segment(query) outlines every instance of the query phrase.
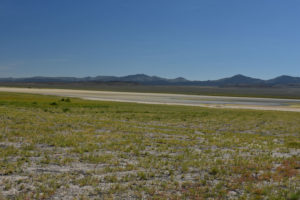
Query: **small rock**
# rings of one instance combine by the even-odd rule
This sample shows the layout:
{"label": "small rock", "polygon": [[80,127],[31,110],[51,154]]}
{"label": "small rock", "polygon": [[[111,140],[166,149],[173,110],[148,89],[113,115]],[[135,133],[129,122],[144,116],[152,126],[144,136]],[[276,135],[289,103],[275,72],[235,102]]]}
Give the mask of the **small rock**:
{"label": "small rock", "polygon": [[228,194],[230,196],[236,196],[237,194],[237,192],[233,191],[229,191]]}
{"label": "small rock", "polygon": [[199,135],[203,135],[205,134],[199,131],[194,131],[195,134]]}

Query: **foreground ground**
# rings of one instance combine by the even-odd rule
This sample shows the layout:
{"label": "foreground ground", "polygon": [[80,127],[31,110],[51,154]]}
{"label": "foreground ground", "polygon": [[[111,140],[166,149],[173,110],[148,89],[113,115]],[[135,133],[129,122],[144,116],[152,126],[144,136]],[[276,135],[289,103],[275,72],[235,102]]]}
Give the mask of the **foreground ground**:
{"label": "foreground ground", "polygon": [[292,112],[260,111],[202,108],[196,107],[152,105],[90,101],[57,97],[9,93],[0,93],[0,198],[17,199],[162,199],[298,199],[300,195],[300,179],[299,175],[300,165],[300,113]]}

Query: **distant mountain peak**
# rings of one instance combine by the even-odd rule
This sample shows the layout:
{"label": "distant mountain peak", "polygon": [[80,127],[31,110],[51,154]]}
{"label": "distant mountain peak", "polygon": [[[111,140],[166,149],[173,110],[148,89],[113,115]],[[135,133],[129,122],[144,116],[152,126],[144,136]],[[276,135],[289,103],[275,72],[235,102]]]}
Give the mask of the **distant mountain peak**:
{"label": "distant mountain peak", "polygon": [[281,77],[291,77],[293,76],[286,75],[282,75],[280,76],[279,76],[276,78]]}
{"label": "distant mountain peak", "polygon": [[243,75],[244,74],[237,74],[231,77],[232,78],[251,78],[251,77]]}
{"label": "distant mountain peak", "polygon": [[284,85],[295,84],[299,84],[300,82],[300,77],[294,77],[286,75],[282,75],[277,77],[276,78],[265,81],[269,84],[275,85],[273,84],[280,85]]}
{"label": "distant mountain peak", "polygon": [[219,85],[228,86],[247,85],[259,84],[260,83],[264,81],[262,80],[246,76],[241,74],[238,74],[233,76],[232,77],[220,79],[216,81],[217,83],[218,81]]}
{"label": "distant mountain peak", "polygon": [[182,77],[178,77],[173,80],[182,81],[188,81],[188,80]]}
{"label": "distant mountain peak", "polygon": [[132,75],[128,75],[124,77],[151,77],[145,74],[134,74]]}
{"label": "distant mountain peak", "polygon": [[291,78],[293,79],[296,78],[298,77],[295,77],[287,75],[282,75],[275,78],[276,79],[284,79],[289,78],[287,79]]}

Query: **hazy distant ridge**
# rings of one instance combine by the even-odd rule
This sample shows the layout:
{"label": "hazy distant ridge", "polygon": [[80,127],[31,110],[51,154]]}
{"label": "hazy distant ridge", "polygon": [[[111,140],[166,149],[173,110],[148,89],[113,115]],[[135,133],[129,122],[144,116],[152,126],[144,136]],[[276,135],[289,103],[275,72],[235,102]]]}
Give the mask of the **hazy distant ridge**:
{"label": "hazy distant ridge", "polygon": [[179,85],[212,86],[300,86],[300,77],[295,77],[283,75],[269,80],[265,80],[249,77],[242,75],[237,75],[227,78],[220,79],[216,80],[200,81],[193,81],[180,77],[173,79],[169,79],[156,76],[150,76],[143,74],[137,74],[135,75],[131,75],[119,77],[115,76],[106,76],[86,77],[82,78],[70,77],[41,77],[19,78],[0,78],[0,82],[30,82],[34,83],[69,82],[129,82],[147,85]]}

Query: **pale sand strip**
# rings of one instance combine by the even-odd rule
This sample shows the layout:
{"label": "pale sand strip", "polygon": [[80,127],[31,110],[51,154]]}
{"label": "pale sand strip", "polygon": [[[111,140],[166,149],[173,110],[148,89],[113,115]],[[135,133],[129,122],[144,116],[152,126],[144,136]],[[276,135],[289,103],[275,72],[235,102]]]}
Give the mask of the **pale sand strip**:
{"label": "pale sand strip", "polygon": [[224,108],[245,109],[266,110],[285,111],[300,112],[300,108],[290,107],[291,104],[300,104],[300,100],[280,99],[266,98],[234,97],[212,96],[192,95],[172,94],[150,93],[119,92],[99,91],[82,90],[60,89],[44,89],[26,88],[22,88],[0,87],[0,91],[5,92],[27,93],[48,95],[52,95],[68,97],[73,97],[92,100],[123,102],[141,103],[148,104],[178,105],[191,106],[197,106],[213,108]]}

